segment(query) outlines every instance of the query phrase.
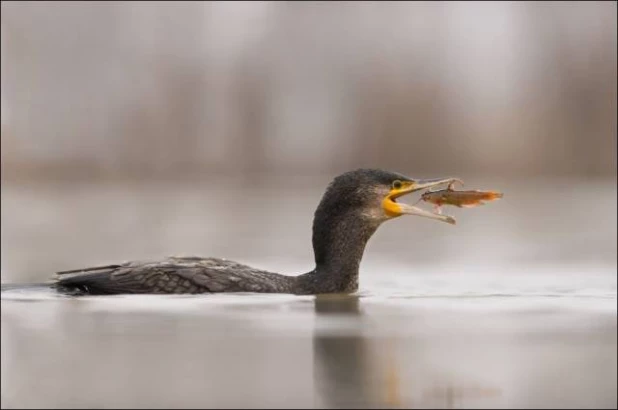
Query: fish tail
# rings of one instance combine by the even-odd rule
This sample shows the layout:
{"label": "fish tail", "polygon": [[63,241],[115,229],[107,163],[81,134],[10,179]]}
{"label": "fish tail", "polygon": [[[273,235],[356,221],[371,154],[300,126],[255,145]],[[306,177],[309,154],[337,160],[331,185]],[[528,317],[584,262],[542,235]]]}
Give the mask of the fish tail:
{"label": "fish tail", "polygon": [[503,193],[494,191],[489,191],[487,194],[487,200],[492,200],[499,199],[503,197]]}

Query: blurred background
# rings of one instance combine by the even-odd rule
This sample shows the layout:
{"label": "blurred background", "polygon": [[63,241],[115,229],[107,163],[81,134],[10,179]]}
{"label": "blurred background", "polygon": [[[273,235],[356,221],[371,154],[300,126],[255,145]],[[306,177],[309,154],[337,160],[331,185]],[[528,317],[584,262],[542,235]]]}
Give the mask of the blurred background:
{"label": "blurred background", "polygon": [[[273,301],[277,313],[233,311],[239,327],[184,317],[148,320],[115,299],[110,305],[59,305],[52,321],[52,308],[3,304],[3,336],[3,377],[3,407],[103,405],[239,406],[318,405],[308,383],[327,380],[341,389],[319,394],[323,405],[418,406],[616,406],[617,23],[615,2],[2,2],[1,19],[1,272],[2,282],[46,281],[57,270],[174,255],[220,256],[274,271],[295,274],[312,270],[311,220],[324,188],[337,173],[360,167],[379,167],[417,177],[461,176],[466,188],[501,190],[505,198],[477,209],[444,209],[459,220],[455,227],[415,217],[387,223],[370,241],[361,266],[361,308],[387,330],[367,327],[365,319],[353,319],[352,340],[298,338],[291,323],[305,330],[322,314],[297,300]],[[370,372],[367,362],[399,362],[417,390],[414,397],[392,399],[406,388],[376,387],[377,380],[354,378]],[[67,359],[92,365],[94,351],[102,358],[98,390],[75,391],[80,374],[58,378],[50,374]],[[252,337],[210,335],[209,328],[244,329],[250,317],[251,326],[275,326],[269,345],[252,344],[260,363],[237,358]],[[521,306],[506,297],[467,316],[460,316],[462,295],[524,297]],[[517,305],[535,310],[530,316],[497,316],[485,325],[479,318],[498,307]],[[185,383],[148,376],[161,370],[149,358],[154,354],[185,377]],[[238,376],[273,384],[254,386],[245,401],[236,396]],[[411,322],[429,340],[411,346],[402,331]],[[127,367],[144,382],[123,384],[114,376]],[[192,350],[216,362],[211,369],[192,366]],[[458,346],[450,329],[481,331]],[[408,306],[401,298],[438,298],[435,305]],[[469,391],[491,392],[486,402],[460,396]],[[364,348],[367,334],[381,338],[385,331],[395,342],[374,341]],[[560,300],[581,314],[567,314],[548,300]],[[205,378],[212,378],[208,397],[199,396]],[[311,377],[312,366],[325,367],[327,376]],[[110,314],[111,307],[123,306],[125,316]],[[363,396],[366,386],[380,392],[376,397]],[[41,364],[31,359],[34,350],[46,358]],[[205,310],[227,305],[217,298]],[[433,311],[436,306],[453,308],[448,314]],[[37,380],[39,395],[28,393]],[[162,354],[172,343],[176,354]],[[66,348],[69,335],[79,342]],[[225,369],[230,379],[214,377]],[[279,396],[282,385],[290,395]]]}
{"label": "blurred background", "polygon": [[150,179],[238,174],[251,176],[334,173],[360,166],[378,166],[426,174],[474,172],[509,177],[520,176],[615,177],[616,171],[616,2],[194,2],[2,2],[2,171],[4,179],[78,177],[91,179],[137,177]]}

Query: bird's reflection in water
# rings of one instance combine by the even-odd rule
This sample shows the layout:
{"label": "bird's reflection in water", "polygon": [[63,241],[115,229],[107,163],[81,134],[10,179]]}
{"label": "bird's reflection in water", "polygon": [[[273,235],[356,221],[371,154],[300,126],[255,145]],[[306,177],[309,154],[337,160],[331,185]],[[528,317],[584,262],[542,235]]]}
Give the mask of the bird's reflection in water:
{"label": "bird's reflection in water", "polygon": [[[500,398],[502,391],[496,385],[490,386],[476,380],[459,380],[448,372],[440,374],[420,356],[429,354],[426,347],[416,346],[413,340],[406,340],[408,360],[400,356],[398,338],[382,337],[378,339],[368,337],[366,329],[368,324],[364,322],[360,299],[355,295],[320,295],[315,298],[315,311],[317,319],[313,337],[314,363],[314,385],[323,405],[330,408],[400,408],[421,407],[454,408],[466,403]],[[402,373],[402,363],[419,363],[416,369],[406,368],[407,377]],[[416,379],[416,383],[411,383],[411,376]]]}
{"label": "bird's reflection in water", "polygon": [[342,320],[341,324],[349,324],[353,326],[362,320],[362,312],[360,308],[360,301],[358,295],[320,295],[315,297],[315,309],[317,321],[313,339],[314,361],[314,382],[317,393],[325,406],[335,408],[375,408],[377,404],[370,385],[370,352],[368,339],[364,338],[357,328],[337,325],[334,321],[339,318]]}

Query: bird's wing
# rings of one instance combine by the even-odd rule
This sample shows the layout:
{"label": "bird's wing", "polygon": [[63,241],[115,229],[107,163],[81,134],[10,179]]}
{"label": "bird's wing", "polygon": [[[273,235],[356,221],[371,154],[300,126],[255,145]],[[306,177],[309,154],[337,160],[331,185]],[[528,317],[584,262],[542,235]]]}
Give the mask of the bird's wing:
{"label": "bird's wing", "polygon": [[78,270],[59,272],[56,281],[57,287],[77,289],[92,294],[148,293],[169,294],[228,292],[287,292],[290,278],[280,275],[255,269],[242,264],[217,258],[183,257],[172,257],[158,262],[133,262],[89,268]]}

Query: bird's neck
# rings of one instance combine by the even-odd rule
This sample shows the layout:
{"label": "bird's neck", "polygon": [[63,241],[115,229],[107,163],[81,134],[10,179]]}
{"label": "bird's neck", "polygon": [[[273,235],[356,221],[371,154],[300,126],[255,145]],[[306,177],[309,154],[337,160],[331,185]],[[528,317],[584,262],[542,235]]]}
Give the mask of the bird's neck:
{"label": "bird's neck", "polygon": [[357,290],[360,263],[367,243],[378,227],[379,223],[369,221],[349,209],[342,213],[330,212],[323,212],[315,215],[313,227],[313,244],[316,266],[313,271],[303,276],[304,285],[308,285],[315,293],[352,292]]}

